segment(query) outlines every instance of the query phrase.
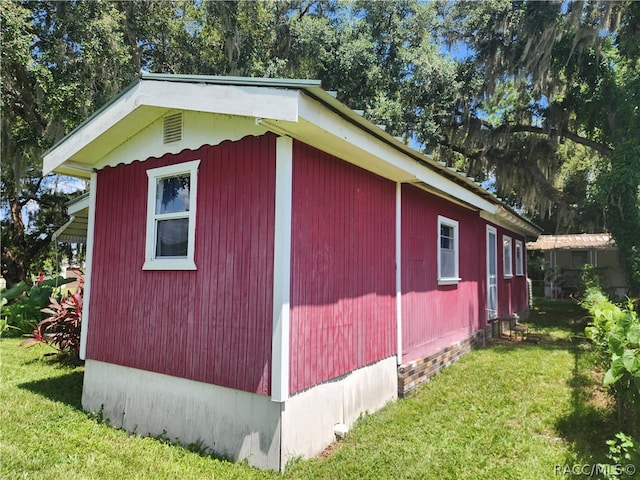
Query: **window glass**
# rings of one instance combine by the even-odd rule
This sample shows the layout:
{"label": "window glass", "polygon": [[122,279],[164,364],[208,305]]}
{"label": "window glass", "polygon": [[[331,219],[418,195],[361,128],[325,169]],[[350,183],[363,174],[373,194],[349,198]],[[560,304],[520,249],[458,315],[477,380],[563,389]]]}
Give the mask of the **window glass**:
{"label": "window glass", "polygon": [[189,211],[190,181],[190,176],[177,176],[172,177],[157,179],[156,186],[156,206],[155,210],[156,214],[173,213],[178,212]]}
{"label": "window glass", "polygon": [[156,247],[156,257],[187,257],[188,251],[188,234],[189,218],[179,219],[157,220]]}
{"label": "window glass", "polygon": [[459,242],[458,235],[458,222],[439,215],[438,220],[439,239],[438,244],[438,280],[440,284],[455,284],[460,280],[459,275],[459,269],[458,246]]}
{"label": "window glass", "polygon": [[456,276],[455,262],[456,258],[456,253],[454,245],[455,238],[454,227],[446,225],[441,225],[440,239],[441,253],[440,251],[441,261],[441,277],[452,278]]}
{"label": "window glass", "polygon": [[503,272],[505,277],[510,277],[513,275],[512,266],[512,241],[511,237],[505,235],[503,238]]}
{"label": "window glass", "polygon": [[516,240],[515,246],[516,264],[516,275],[520,276],[524,274],[524,265],[523,252],[524,250],[522,241]]}
{"label": "window glass", "polygon": [[572,265],[571,265],[573,269],[581,269],[584,265],[588,263],[588,251],[571,251],[571,259]]}

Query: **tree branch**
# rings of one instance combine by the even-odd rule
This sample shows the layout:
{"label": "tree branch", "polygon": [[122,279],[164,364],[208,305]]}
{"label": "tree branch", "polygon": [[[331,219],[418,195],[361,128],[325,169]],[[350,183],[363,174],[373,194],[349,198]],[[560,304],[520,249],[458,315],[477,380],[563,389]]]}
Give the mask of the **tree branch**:
{"label": "tree branch", "polygon": [[581,136],[573,132],[567,131],[561,131],[555,128],[547,129],[540,127],[529,125],[524,125],[520,124],[516,125],[502,125],[495,127],[488,122],[481,120],[481,124],[486,127],[491,129],[496,132],[506,132],[517,133],[521,132],[534,133],[543,135],[563,137],[590,148],[596,151],[606,157],[610,157],[613,153],[613,149],[607,145],[595,141]]}
{"label": "tree branch", "polygon": [[[558,206],[562,206],[566,205],[566,200],[562,192],[555,187],[547,178],[536,163],[537,162],[525,161],[520,163],[521,170],[527,172],[529,177],[542,197],[550,200]],[[491,158],[494,162],[501,159],[504,160],[504,155],[499,151],[494,150],[484,151],[485,150],[470,151],[462,146],[451,143],[447,139],[443,138],[438,141],[439,145],[445,147],[470,159],[477,159],[483,157]]]}

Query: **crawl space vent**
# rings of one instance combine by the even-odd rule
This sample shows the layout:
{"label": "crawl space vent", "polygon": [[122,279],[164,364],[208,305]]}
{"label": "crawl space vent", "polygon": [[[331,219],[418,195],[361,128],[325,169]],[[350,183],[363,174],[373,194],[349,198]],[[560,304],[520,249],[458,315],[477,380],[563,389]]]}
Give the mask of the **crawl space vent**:
{"label": "crawl space vent", "polygon": [[163,130],[163,143],[166,144],[176,142],[182,140],[182,113],[178,113],[176,114],[168,115],[164,117]]}

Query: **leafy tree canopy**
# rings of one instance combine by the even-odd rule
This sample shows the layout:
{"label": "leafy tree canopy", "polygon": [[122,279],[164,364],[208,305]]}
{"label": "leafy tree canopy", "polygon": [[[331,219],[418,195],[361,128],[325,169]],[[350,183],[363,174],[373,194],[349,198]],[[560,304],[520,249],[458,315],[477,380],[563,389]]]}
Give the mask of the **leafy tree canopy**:
{"label": "leafy tree canopy", "polygon": [[553,231],[611,229],[621,249],[633,289],[640,292],[640,241],[638,108],[640,35],[638,25],[640,3],[628,1],[553,2],[490,0],[481,2],[409,1],[384,2],[321,0],[212,2],[206,1],[5,2],[2,11],[2,167],[3,211],[10,212],[3,224],[3,276],[14,281],[24,277],[33,267],[27,260],[38,257],[26,251],[36,242],[25,233],[31,231],[45,244],[52,228],[63,220],[64,210],[48,227],[42,222],[20,227],[26,203],[34,199],[43,214],[49,209],[44,198],[52,183],[39,179],[40,154],[143,71],[189,74],[265,76],[321,79],[326,90],[336,90],[339,99],[396,135],[479,179],[494,179],[499,194]]}

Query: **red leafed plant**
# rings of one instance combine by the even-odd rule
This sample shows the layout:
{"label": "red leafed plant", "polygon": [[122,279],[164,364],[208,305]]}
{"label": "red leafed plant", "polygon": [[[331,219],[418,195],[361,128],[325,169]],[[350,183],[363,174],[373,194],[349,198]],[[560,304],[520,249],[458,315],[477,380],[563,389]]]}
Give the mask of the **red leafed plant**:
{"label": "red leafed plant", "polygon": [[47,343],[58,349],[61,354],[69,354],[77,358],[79,353],[83,298],[83,287],[78,287],[75,293],[68,292],[59,302],[51,296],[49,307],[40,310],[50,315],[35,325],[32,335],[21,343],[21,346],[32,346],[38,343]]}

